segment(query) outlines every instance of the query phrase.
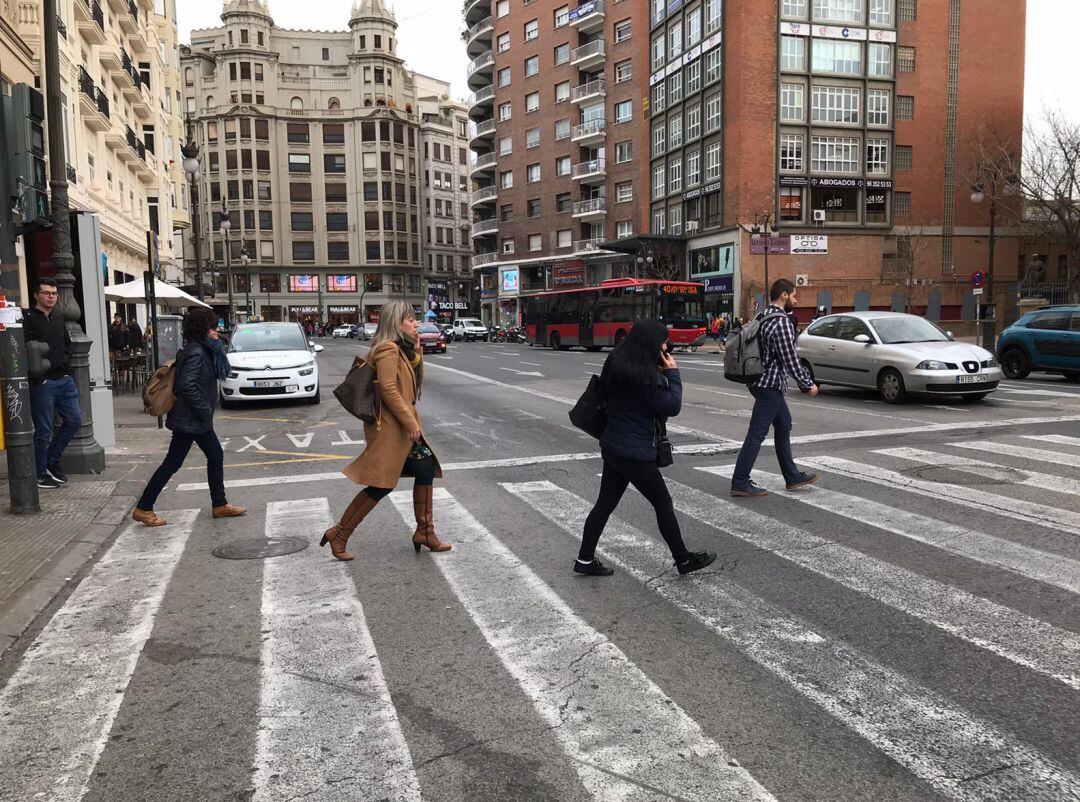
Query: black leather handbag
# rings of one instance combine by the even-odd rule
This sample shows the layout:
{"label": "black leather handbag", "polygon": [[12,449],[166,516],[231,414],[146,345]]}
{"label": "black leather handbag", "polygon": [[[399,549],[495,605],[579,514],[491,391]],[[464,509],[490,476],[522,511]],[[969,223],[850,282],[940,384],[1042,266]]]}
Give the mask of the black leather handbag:
{"label": "black leather handbag", "polygon": [[666,424],[662,421],[658,421],[658,429],[656,465],[661,468],[672,465],[674,461],[672,445],[666,434]]}
{"label": "black leather handbag", "polygon": [[378,424],[381,407],[378,385],[374,368],[370,361],[357,357],[342,383],[332,391],[346,411],[365,422]]}
{"label": "black leather handbag", "polygon": [[569,414],[571,423],[594,438],[599,439],[605,429],[607,421],[607,403],[602,393],[600,381],[596,375],[592,375],[585,390]]}

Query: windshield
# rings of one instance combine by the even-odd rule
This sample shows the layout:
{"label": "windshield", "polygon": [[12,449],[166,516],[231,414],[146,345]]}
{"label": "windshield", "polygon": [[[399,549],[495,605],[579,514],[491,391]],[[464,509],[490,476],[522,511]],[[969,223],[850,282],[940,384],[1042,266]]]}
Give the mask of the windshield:
{"label": "windshield", "polygon": [[239,326],[232,337],[230,350],[234,352],[243,352],[289,350],[308,350],[308,343],[301,330],[296,324],[282,324]]}
{"label": "windshield", "polygon": [[460,319],[459,322],[466,326],[482,326],[481,321],[474,319]]}
{"label": "windshield", "polygon": [[704,325],[704,318],[700,296],[693,295],[673,294],[660,297],[660,308],[659,319],[664,322],[672,324],[674,328],[696,328]]}
{"label": "windshield", "polygon": [[883,344],[895,344],[929,342],[946,342],[951,340],[942,330],[932,323],[922,318],[916,317],[904,317],[900,318],[881,318],[868,321]]}
{"label": "windshield", "polygon": [[440,334],[442,330],[437,326],[433,324],[423,324],[418,327],[418,333],[429,333]]}

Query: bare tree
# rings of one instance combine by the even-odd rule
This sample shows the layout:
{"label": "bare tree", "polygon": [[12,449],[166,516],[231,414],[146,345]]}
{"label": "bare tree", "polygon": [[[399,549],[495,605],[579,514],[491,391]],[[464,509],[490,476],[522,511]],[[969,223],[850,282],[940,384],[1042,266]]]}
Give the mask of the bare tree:
{"label": "bare tree", "polygon": [[685,253],[682,244],[676,240],[658,239],[650,242],[644,253],[638,255],[638,274],[640,278],[670,281],[680,280],[684,278],[684,269]]}
{"label": "bare tree", "polygon": [[915,310],[918,306],[927,304],[930,282],[929,278],[920,278],[920,273],[931,273],[931,270],[919,270],[929,252],[929,246],[935,239],[926,233],[926,227],[919,225],[895,227],[894,232],[896,239],[896,253],[885,257],[882,263],[882,283],[893,283],[905,297],[905,311],[910,314],[915,314]]}
{"label": "bare tree", "polygon": [[1065,280],[1071,302],[1080,302],[1080,124],[1068,119],[1059,111],[1046,110],[1037,125],[1029,121],[1025,131],[1025,142],[1022,153],[1011,143],[990,135],[981,140],[975,167],[981,177],[1019,200],[1019,206],[1012,211],[1017,223],[1036,236],[1044,236],[1061,244],[1066,254],[1067,268]]}

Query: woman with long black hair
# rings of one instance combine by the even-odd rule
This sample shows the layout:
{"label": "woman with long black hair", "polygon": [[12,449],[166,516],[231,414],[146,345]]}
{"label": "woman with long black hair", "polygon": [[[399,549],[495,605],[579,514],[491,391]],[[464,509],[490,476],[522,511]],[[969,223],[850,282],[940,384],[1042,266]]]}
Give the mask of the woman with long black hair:
{"label": "woman with long black hair", "polygon": [[609,576],[614,572],[595,557],[595,549],[608,519],[619,503],[628,485],[632,484],[653,505],[660,531],[672,554],[679,572],[685,574],[704,568],[715,560],[716,553],[708,551],[691,552],[685,546],[670,496],[657,463],[657,448],[667,418],[679,415],[682,401],[682,383],[675,359],[668,352],[668,332],[664,324],[654,320],[644,320],[636,322],[626,339],[608,356],[601,377],[601,388],[607,400],[607,424],[600,439],[603,467],[599,497],[585,522],[582,542],[574,572],[595,576]]}

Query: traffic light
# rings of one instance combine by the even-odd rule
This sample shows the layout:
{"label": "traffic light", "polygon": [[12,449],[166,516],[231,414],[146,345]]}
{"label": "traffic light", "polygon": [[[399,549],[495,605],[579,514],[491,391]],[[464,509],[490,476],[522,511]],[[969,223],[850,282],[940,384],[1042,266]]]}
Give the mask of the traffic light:
{"label": "traffic light", "polygon": [[45,158],[44,115],[44,99],[40,92],[25,83],[12,86],[10,98],[3,97],[7,144],[6,152],[11,156],[8,170],[10,196],[17,197],[22,191],[18,204],[24,226],[47,226],[50,220],[48,194],[48,175]]}
{"label": "traffic light", "polygon": [[42,381],[51,367],[51,361],[45,357],[49,349],[49,345],[44,342],[33,340],[26,340],[27,360],[27,372],[29,377],[35,381]]}

